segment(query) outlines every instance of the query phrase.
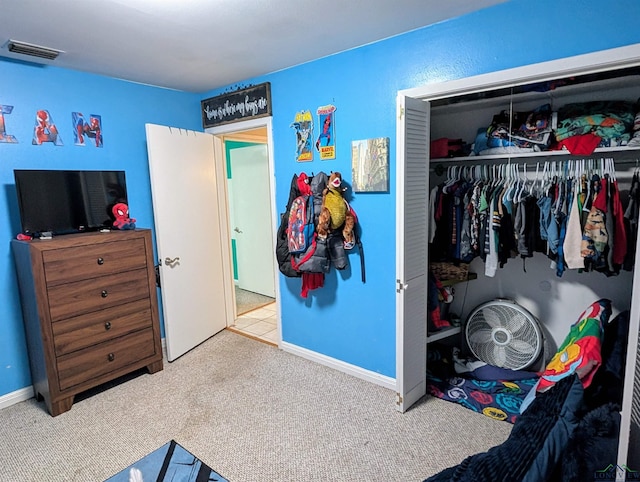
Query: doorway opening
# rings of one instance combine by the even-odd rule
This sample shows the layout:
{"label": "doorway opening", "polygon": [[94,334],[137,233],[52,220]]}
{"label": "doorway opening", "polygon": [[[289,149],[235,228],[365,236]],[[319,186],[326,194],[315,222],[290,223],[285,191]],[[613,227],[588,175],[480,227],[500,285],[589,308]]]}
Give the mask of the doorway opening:
{"label": "doorway opening", "polygon": [[234,300],[231,306],[234,315],[227,328],[249,337],[277,346],[279,342],[279,331],[276,300],[275,234],[273,200],[273,165],[270,141],[270,118],[268,122],[261,125],[245,125],[254,121],[242,122],[226,128],[223,133],[217,127],[209,131],[222,141],[225,189],[227,204],[227,220],[231,277],[233,285],[230,291]]}

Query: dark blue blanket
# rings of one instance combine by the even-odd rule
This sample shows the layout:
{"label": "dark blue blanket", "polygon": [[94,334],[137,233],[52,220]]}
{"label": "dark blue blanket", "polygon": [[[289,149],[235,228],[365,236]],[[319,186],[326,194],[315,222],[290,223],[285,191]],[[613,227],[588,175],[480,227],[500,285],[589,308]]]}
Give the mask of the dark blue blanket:
{"label": "dark blue blanket", "polygon": [[563,379],[546,392],[538,394],[526,411],[517,418],[509,438],[502,444],[492,448],[486,452],[473,455],[464,460],[458,465],[447,469],[425,480],[425,482],[477,482],[520,481],[525,482],[549,480],[568,443],[569,439],[579,420],[577,413],[580,409],[583,399],[583,386],[575,374]]}

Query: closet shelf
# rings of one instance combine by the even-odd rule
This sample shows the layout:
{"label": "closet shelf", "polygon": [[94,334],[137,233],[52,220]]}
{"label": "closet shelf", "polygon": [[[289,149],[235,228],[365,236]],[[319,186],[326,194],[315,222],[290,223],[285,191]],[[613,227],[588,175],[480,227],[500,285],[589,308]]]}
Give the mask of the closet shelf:
{"label": "closet shelf", "polygon": [[426,341],[427,344],[433,342],[441,340],[461,333],[461,326],[457,326],[455,327],[447,328],[432,334],[428,334]]}
{"label": "closet shelf", "polygon": [[446,287],[447,286],[452,286],[461,283],[477,279],[477,274],[475,273],[468,273],[468,276],[464,279],[457,279],[441,280],[441,284]]}
{"label": "closet shelf", "polygon": [[430,163],[434,163],[451,164],[461,162],[470,163],[474,163],[478,161],[490,161],[501,160],[506,161],[515,159],[524,160],[530,159],[537,162],[556,159],[560,157],[564,159],[580,159],[592,157],[609,153],[613,154],[618,153],[625,153],[640,157],[640,148],[630,148],[627,146],[617,146],[619,147],[596,148],[592,154],[588,155],[576,155],[563,150],[502,154],[486,155],[446,158],[436,158],[430,159]]}

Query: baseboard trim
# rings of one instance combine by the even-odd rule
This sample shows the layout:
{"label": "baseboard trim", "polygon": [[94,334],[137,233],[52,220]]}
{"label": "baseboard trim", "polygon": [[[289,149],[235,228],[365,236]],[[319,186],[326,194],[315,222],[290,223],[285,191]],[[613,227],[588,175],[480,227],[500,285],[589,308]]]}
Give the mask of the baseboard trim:
{"label": "baseboard trim", "polygon": [[[396,379],[388,377],[318,353],[283,341],[279,346],[282,350],[339,371],[392,390],[396,391]],[[34,391],[32,385],[4,395],[0,397],[0,410],[34,397]],[[162,349],[166,359],[166,341],[163,337],[162,342]]]}
{"label": "baseboard trim", "polygon": [[395,378],[388,377],[336,359],[286,342],[282,341],[279,346],[284,351],[315,362],[353,376],[395,391],[396,389],[396,382]]}
{"label": "baseboard trim", "polygon": [[29,399],[34,397],[34,391],[32,386],[29,386],[4,395],[0,397],[0,410]]}

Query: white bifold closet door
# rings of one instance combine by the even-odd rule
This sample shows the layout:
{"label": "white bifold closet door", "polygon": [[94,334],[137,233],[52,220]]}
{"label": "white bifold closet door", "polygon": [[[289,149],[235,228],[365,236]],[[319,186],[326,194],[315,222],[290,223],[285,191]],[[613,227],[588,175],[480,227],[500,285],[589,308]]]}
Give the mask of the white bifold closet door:
{"label": "white bifold closet door", "polygon": [[225,304],[225,276],[223,259],[220,212],[220,200],[214,154],[214,142],[219,142],[210,134],[151,124],[146,124],[147,144],[151,182],[157,251],[160,262],[161,295],[168,361],[172,361],[226,327],[227,323]]}
{"label": "white bifold closet door", "polygon": [[398,113],[400,121],[397,128],[397,179],[396,244],[397,248],[396,313],[397,332],[396,347],[396,361],[397,409],[403,412],[426,393],[426,335],[428,272],[428,213],[430,106],[428,102],[398,95]]}
{"label": "white bifold closet door", "polygon": [[[636,256],[633,277],[633,292],[630,313],[630,323],[627,348],[627,355],[621,416],[618,452],[618,466],[626,465],[633,470],[640,470],[640,329],[640,268],[640,235],[636,241]],[[624,481],[624,473],[618,472],[616,480]]]}

